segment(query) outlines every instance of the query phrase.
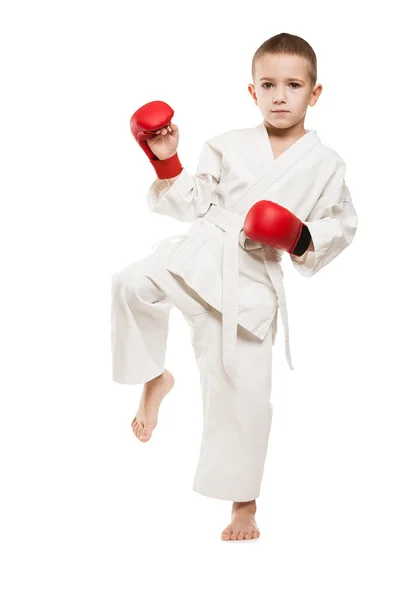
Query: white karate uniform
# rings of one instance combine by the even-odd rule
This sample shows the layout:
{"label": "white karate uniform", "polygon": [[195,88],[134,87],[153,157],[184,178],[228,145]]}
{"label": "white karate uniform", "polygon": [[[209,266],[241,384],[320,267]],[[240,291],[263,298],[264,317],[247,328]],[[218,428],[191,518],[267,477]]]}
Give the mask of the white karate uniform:
{"label": "white karate uniform", "polygon": [[277,316],[280,311],[284,329],[286,358],[291,369],[288,321],[281,264],[282,251],[250,241],[242,230],[247,212],[256,201],[267,199],[286,207],[308,226],[312,239],[312,247],[302,256],[289,255],[295,269],[305,276],[311,276],[326,265],[351,243],[357,228],[357,217],[345,180],[345,164],[335,151],[321,143],[314,130],[310,130],[275,160],[267,131],[262,122],[257,127],[228,131],[205,142],[195,175],[191,177],[185,169],[177,176],[167,180],[156,180],[150,188],[147,199],[149,208],[155,212],[193,223],[187,234],[163,241],[151,255],[132,264],[113,276],[112,328],[113,378],[115,382],[131,384],[143,383],[163,372],[170,308],[177,306],[191,327],[193,347],[199,369],[202,389],[204,424],[200,454],[193,490],[208,496],[235,501],[253,500],[259,495],[272,418],[272,406],[270,402],[272,350],[277,328]]}

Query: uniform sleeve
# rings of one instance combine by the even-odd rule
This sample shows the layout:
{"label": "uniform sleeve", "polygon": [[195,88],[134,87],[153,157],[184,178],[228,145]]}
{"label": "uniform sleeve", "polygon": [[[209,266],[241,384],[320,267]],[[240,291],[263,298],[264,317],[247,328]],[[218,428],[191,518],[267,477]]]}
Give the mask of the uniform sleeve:
{"label": "uniform sleeve", "polygon": [[310,248],[300,257],[291,254],[290,257],[294,267],[302,275],[306,277],[312,276],[338,256],[352,241],[357,230],[358,218],[347,186],[344,179],[346,168],[345,163],[340,163],[331,177],[318,201],[305,222],[311,235]]}
{"label": "uniform sleeve", "polygon": [[206,213],[211,203],[213,194],[220,180],[222,165],[222,152],[209,140],[204,143],[195,175],[191,176],[184,167],[180,174],[174,178],[162,180],[158,179],[150,187],[147,197],[148,206],[151,211],[166,215],[181,221],[193,221]]}

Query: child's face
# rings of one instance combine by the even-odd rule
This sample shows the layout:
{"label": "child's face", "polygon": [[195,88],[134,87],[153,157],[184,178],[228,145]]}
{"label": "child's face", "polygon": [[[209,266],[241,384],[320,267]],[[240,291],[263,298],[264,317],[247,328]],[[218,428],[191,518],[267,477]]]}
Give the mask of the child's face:
{"label": "child's face", "polygon": [[[294,55],[279,54],[277,55],[265,54],[258,59],[255,66],[254,84],[249,84],[248,89],[255,102],[259,107],[265,120],[274,127],[281,129],[286,129],[304,120],[308,106],[314,106],[322,90],[322,86],[318,84],[312,87],[308,71],[308,64],[305,58]],[[278,113],[279,110],[287,112]]]}

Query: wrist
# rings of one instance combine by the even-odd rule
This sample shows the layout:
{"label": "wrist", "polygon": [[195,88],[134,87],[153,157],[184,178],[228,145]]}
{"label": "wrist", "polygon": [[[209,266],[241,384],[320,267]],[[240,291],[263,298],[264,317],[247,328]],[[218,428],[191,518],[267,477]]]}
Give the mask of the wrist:
{"label": "wrist", "polygon": [[163,160],[155,159],[149,159],[152,165],[156,172],[158,179],[168,179],[174,177],[178,175],[182,172],[183,168],[181,164],[177,153],[169,158]]}

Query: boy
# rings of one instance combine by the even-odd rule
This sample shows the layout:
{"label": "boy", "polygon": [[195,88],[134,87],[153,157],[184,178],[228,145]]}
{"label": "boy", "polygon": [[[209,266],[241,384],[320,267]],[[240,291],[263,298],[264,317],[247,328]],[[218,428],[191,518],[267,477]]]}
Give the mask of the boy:
{"label": "boy", "polygon": [[177,244],[165,239],[150,256],[127,267],[113,276],[112,336],[114,381],[127,384],[144,383],[139,409],[132,423],[133,432],[143,442],[148,441],[156,424],[161,401],[174,385],[174,377],[164,368],[169,312],[174,305],[181,311],[191,328],[192,341],[200,376],[203,404],[203,435],[193,489],[201,494],[233,502],[230,524],[221,533],[222,540],[256,539],[260,533],[255,521],[256,501],[261,485],[273,411],[270,401],[272,355],[279,307],[284,328],[286,356],[291,368],[288,325],[280,262],[284,252],[288,252],[294,267],[304,276],[311,276],[328,263],[352,242],[357,226],[357,216],[344,180],[346,164],[333,150],[321,144],[314,130],[305,130],[304,125],[307,108],[316,104],[323,88],[317,82],[316,54],[305,40],[283,32],[260,45],[253,58],[252,69],[253,83],[248,86],[249,93],[263,115],[263,123],[253,128],[232,130],[208,140],[204,145],[196,174],[191,177],[180,163],[177,153],[179,132],[166,103],[156,102],[141,107],[131,118],[131,131],[156,170],[157,178],[150,188],[147,200],[151,210],[185,221],[195,221],[188,233]]}

